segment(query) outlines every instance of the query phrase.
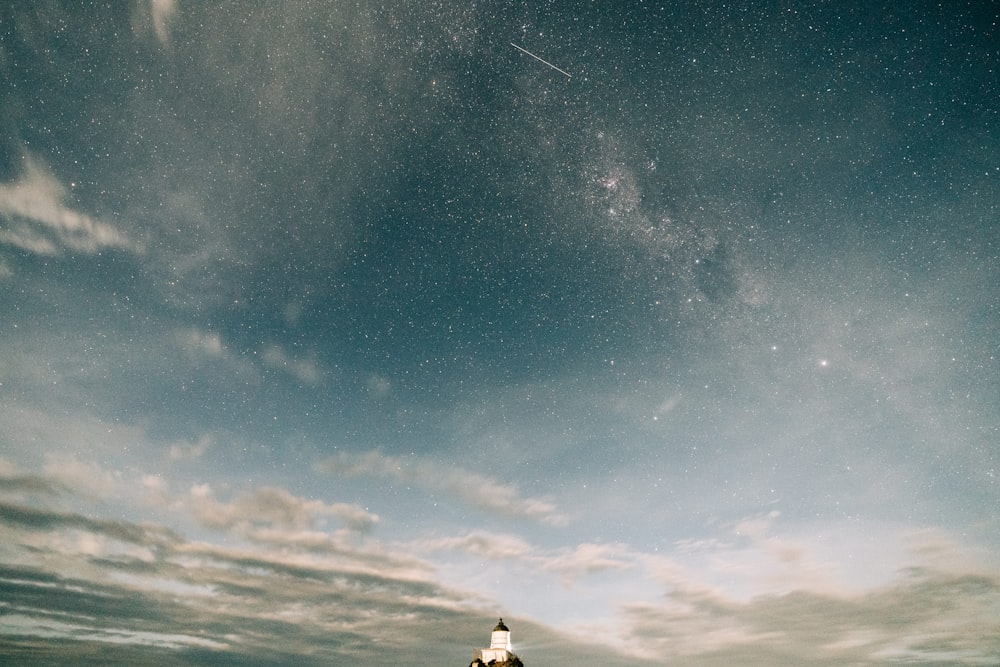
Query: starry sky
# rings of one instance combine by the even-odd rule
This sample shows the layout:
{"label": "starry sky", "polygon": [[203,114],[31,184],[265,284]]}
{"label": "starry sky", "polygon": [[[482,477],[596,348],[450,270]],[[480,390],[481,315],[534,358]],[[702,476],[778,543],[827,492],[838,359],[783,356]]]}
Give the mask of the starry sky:
{"label": "starry sky", "polygon": [[688,665],[997,664],[1000,648],[1000,14],[992,3],[740,2],[227,1],[8,2],[0,5],[0,658],[31,664],[467,664],[501,615],[525,664]]}

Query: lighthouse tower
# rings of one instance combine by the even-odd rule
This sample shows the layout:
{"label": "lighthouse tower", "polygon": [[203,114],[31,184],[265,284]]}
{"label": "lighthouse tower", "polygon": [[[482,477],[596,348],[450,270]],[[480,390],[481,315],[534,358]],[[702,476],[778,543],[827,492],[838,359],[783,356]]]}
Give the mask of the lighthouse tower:
{"label": "lighthouse tower", "polygon": [[[489,648],[477,649],[473,652],[473,664],[487,665],[492,662],[499,663],[505,663],[509,661],[517,660],[517,656],[513,653],[509,629],[500,617],[497,625],[493,629]],[[515,664],[521,664],[518,660]]]}
{"label": "lighthouse tower", "polygon": [[492,629],[490,649],[501,649],[507,652],[512,651],[509,628],[504,624],[502,618],[500,618],[497,625]]}

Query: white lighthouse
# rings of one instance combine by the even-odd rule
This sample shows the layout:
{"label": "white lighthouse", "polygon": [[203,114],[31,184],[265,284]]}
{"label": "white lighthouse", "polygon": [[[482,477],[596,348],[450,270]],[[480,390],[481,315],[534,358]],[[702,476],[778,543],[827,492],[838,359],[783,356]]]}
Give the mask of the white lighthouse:
{"label": "white lighthouse", "polygon": [[491,633],[491,649],[501,649],[507,652],[512,651],[509,628],[503,622],[501,617]]}
{"label": "white lighthouse", "polygon": [[475,649],[473,653],[473,665],[487,665],[492,662],[503,663],[518,659],[513,652],[509,629],[500,617],[497,625],[493,629],[489,648]]}

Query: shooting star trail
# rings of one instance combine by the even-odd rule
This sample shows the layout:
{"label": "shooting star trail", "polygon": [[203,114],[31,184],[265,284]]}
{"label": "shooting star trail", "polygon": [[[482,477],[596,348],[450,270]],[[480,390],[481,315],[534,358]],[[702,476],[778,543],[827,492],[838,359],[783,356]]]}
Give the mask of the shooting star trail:
{"label": "shooting star trail", "polygon": [[522,52],[539,61],[551,68],[563,74],[568,78],[572,78],[572,75],[551,63],[525,49],[511,42],[510,45]]}

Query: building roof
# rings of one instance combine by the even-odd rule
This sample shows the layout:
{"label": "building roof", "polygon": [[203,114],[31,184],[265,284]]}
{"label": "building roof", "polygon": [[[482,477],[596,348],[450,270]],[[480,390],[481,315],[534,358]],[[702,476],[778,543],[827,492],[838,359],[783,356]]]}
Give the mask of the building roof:
{"label": "building roof", "polygon": [[508,631],[509,633],[509,628],[504,624],[502,618],[500,618],[498,624],[494,627],[493,632],[500,631]]}

